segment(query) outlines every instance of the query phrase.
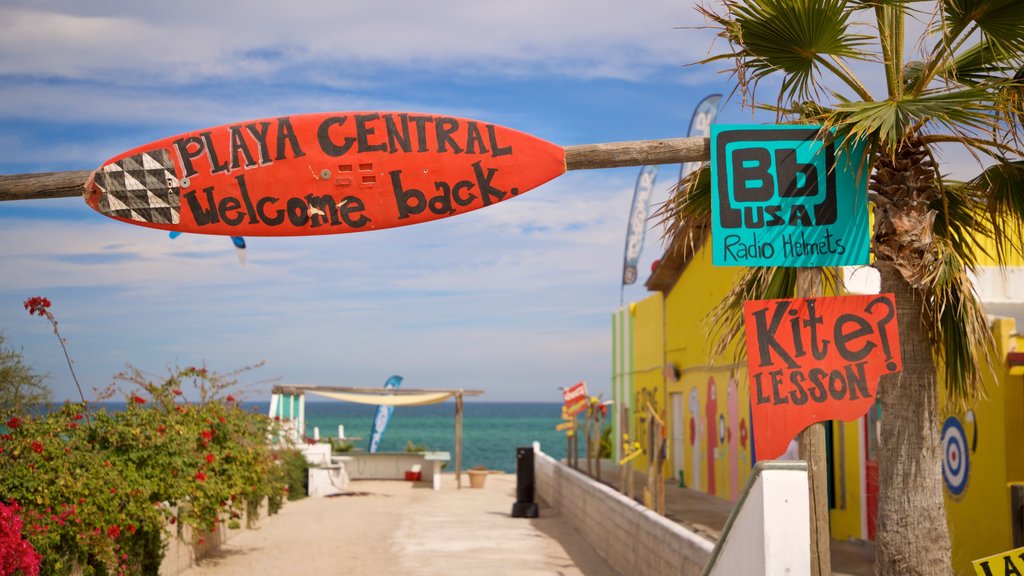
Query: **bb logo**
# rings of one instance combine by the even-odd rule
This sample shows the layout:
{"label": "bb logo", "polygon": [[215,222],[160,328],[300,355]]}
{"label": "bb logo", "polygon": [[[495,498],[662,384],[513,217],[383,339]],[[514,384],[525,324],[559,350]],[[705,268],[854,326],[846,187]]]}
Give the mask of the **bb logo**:
{"label": "bb logo", "polygon": [[754,229],[772,226],[795,226],[814,227],[834,224],[837,218],[834,144],[817,140],[818,130],[813,128],[793,128],[781,130],[738,130],[720,134],[715,151],[719,166],[724,167],[724,182],[719,181],[721,227]]}
{"label": "bb logo", "polygon": [[840,139],[822,138],[819,127],[776,125],[713,125],[711,143],[713,265],[722,266],[840,266],[868,264],[867,170],[862,169],[864,142],[847,143]]}

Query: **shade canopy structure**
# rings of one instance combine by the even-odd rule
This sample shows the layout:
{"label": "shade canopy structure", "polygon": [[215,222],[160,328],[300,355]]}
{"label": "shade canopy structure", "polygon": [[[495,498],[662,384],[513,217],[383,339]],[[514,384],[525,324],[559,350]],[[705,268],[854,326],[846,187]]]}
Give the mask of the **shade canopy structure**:
{"label": "shade canopy structure", "polygon": [[348,402],[373,405],[399,406],[418,406],[441,403],[453,398],[455,403],[455,470],[457,485],[461,490],[461,473],[463,397],[483,395],[483,391],[459,389],[395,389],[340,387],[306,385],[278,385],[273,388],[269,412],[270,417],[279,419],[289,427],[293,427],[293,432],[298,438],[305,432],[305,394],[314,394],[318,396]]}

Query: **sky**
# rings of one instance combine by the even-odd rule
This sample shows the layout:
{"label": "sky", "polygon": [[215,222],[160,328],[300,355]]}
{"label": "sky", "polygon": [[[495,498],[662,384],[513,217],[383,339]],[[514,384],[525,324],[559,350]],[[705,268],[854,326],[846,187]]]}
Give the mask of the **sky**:
{"label": "sky", "polygon": [[[661,227],[651,221],[636,285],[621,286],[627,220],[639,167],[571,172],[514,199],[473,212],[420,225],[354,234],[288,238],[249,238],[244,266],[227,238],[199,235],[178,236],[105,218],[78,198],[0,202],[0,328],[6,340],[49,384],[57,400],[78,398],[59,343],[46,320],[28,315],[21,304],[32,295],[48,297],[87,399],[129,364],[160,378],[171,366],[201,365],[222,373],[265,361],[240,379],[242,394],[248,400],[267,400],[273,383],[379,387],[394,373],[410,388],[483,389],[482,400],[558,402],[561,388],[586,380],[592,394],[611,395],[611,316],[620,304],[648,297],[643,283],[663,249]],[[253,119],[311,112],[382,110],[454,115],[510,127],[560,145],[683,137],[697,102],[711,93],[725,93],[719,122],[751,123],[721,66],[691,65],[707,56],[714,39],[692,2],[673,0],[579,0],[319,2],[116,2],[0,1],[0,174],[93,169],[120,152],[179,133]],[[658,168],[653,203],[661,203],[680,172],[676,164]]]}

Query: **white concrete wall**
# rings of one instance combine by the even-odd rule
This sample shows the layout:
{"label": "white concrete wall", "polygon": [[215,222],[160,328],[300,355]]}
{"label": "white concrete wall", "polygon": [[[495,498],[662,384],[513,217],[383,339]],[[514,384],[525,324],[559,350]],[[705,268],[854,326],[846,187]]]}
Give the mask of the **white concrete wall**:
{"label": "white concrete wall", "polygon": [[[185,572],[194,566],[197,561],[211,554],[232,538],[243,531],[251,528],[246,528],[248,521],[247,516],[243,511],[243,516],[239,521],[242,528],[234,529],[229,529],[225,522],[221,522],[214,533],[202,533],[203,544],[193,544],[193,533],[188,527],[183,527],[180,539],[174,535],[164,538],[167,545],[159,571],[160,576],[176,576]],[[254,521],[253,529],[258,529],[259,523],[268,516],[268,502],[264,501],[259,510],[259,518]],[[172,533],[177,533],[176,526],[169,526]]]}
{"label": "white concrete wall", "polygon": [[802,462],[763,462],[757,464],[737,505],[724,527],[722,535],[715,548],[705,574],[709,576],[764,575],[810,576],[810,521],[806,465]]}
{"label": "white concrete wall", "polygon": [[614,490],[558,462],[538,450],[535,454],[536,495],[557,510],[592,547],[618,572],[632,576],[700,576],[712,552],[713,543],[678,524],[664,518]]}

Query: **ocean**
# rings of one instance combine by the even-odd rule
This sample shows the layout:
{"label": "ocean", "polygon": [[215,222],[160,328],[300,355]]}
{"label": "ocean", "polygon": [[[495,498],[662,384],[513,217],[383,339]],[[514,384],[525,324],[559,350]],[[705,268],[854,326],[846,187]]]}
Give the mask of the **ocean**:
{"label": "ocean", "polygon": [[[517,403],[475,402],[466,400],[464,404],[462,460],[463,469],[479,466],[514,473],[517,447],[530,447],[534,441],[539,441],[544,452],[557,459],[564,458],[568,449],[565,434],[554,429],[561,421],[561,403]],[[433,405],[395,408],[382,439],[380,452],[404,451],[409,442],[434,451],[449,451],[454,459],[454,401]],[[331,401],[307,401],[305,405],[306,435],[312,439],[315,427],[319,428],[320,437],[338,437],[338,424],[343,425],[346,437],[362,437],[353,443],[354,447],[367,451],[375,406]],[[259,412],[266,414],[270,404],[263,402],[245,404],[258,407]]]}
{"label": "ocean", "polygon": [[[463,470],[478,466],[511,473],[515,472],[515,456],[517,447],[530,447],[534,441],[540,442],[543,451],[556,459],[564,459],[567,453],[566,434],[555,429],[561,422],[561,403],[517,403],[485,402],[465,400],[463,416]],[[396,407],[385,431],[379,451],[404,451],[409,442],[433,451],[449,451],[453,460],[447,470],[454,468],[454,401],[424,406]],[[352,443],[354,448],[368,450],[372,421],[376,406],[334,401],[307,401],[305,405],[306,436],[314,438],[314,429],[318,428],[321,439],[338,436],[338,425],[343,425],[346,438],[360,437]],[[265,414],[269,412],[269,402],[254,402],[242,401],[243,408]],[[124,410],[124,402],[99,402],[98,407],[111,411]],[[584,457],[583,441],[579,445],[580,459]]]}

